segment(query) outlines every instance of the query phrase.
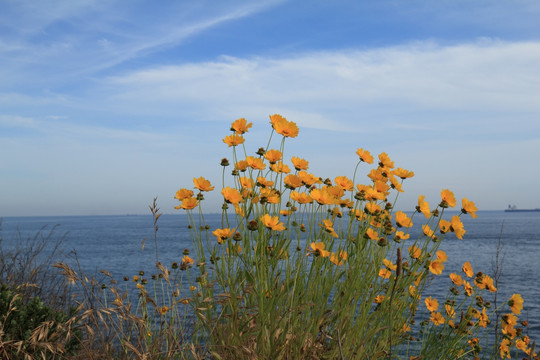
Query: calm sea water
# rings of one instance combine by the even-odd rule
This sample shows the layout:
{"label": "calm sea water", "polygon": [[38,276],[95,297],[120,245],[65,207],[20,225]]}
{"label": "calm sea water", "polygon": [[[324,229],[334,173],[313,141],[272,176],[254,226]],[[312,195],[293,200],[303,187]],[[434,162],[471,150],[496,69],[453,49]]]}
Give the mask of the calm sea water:
{"label": "calm sea water", "polygon": [[[470,261],[475,271],[491,274],[497,249],[497,243],[500,238],[504,257],[502,277],[499,286],[499,302],[507,299],[514,293],[521,293],[525,299],[524,310],[519,319],[528,318],[531,325],[530,334],[534,340],[540,340],[540,268],[539,264],[540,250],[540,212],[507,213],[500,211],[480,211],[476,220],[466,216],[462,217],[467,232],[463,241],[451,236],[442,241],[441,248],[449,255],[442,277],[438,278],[425,294],[444,298],[449,286],[448,273],[459,272],[464,261]],[[153,219],[151,215],[138,216],[72,216],[50,217],[6,217],[2,219],[1,228],[2,246],[7,249],[24,239],[33,236],[45,226],[45,233],[57,224],[53,239],[66,235],[62,248],[66,253],[72,252],[76,253],[82,268],[91,273],[105,268],[119,280],[124,276],[133,276],[141,270],[152,272],[155,262],[155,251],[153,227]],[[163,215],[159,220],[158,240],[157,238],[159,260],[168,265],[175,261],[180,261],[184,249],[193,250],[186,215]],[[206,215],[206,221],[214,228],[220,225],[221,215]],[[143,241],[146,247],[142,251]],[[417,223],[421,220],[416,216]]]}

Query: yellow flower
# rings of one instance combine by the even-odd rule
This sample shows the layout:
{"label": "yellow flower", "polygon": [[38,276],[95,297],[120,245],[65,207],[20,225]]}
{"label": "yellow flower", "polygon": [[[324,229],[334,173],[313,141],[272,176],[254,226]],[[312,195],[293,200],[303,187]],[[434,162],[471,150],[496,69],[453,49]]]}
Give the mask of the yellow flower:
{"label": "yellow flower", "polygon": [[444,268],[444,264],[440,261],[439,260],[435,260],[430,263],[429,268],[430,272],[431,272],[436,275],[441,275]]}
{"label": "yellow flower", "polygon": [[391,271],[385,268],[381,268],[383,269],[380,269],[378,275],[383,278],[385,279],[389,279],[391,276]]}
{"label": "yellow flower", "polygon": [[452,230],[455,234],[458,239],[463,239],[463,235],[467,232],[464,228],[464,226],[459,217],[454,215],[451,219],[451,228]]}
{"label": "yellow flower", "polygon": [[192,285],[190,287],[190,291],[194,291],[197,290],[197,287]]}
{"label": "yellow flower", "polygon": [[430,209],[429,208],[429,204],[425,201],[424,200],[425,196],[424,195],[420,195],[418,201],[418,205],[416,208],[416,209],[418,212],[422,212],[425,217],[425,218],[429,218],[431,215]]}
{"label": "yellow flower", "polygon": [[439,306],[439,304],[438,300],[433,298],[430,296],[425,299],[425,303],[426,307],[430,312],[437,311]]}
{"label": "yellow flower", "polygon": [[461,211],[465,214],[470,214],[472,218],[476,218],[477,217],[476,213],[477,209],[475,203],[472,201],[470,201],[465,198],[463,198],[462,201],[462,207]]}
{"label": "yellow flower", "polygon": [[234,232],[234,229],[227,228],[223,228],[221,229],[217,229],[211,233],[215,236],[216,236],[218,243],[222,244],[223,243],[229,238],[233,236]]}
{"label": "yellow flower", "polygon": [[215,187],[211,185],[210,181],[206,180],[204,177],[200,177],[198,178],[194,178],[193,180],[195,187],[201,191],[207,191],[205,192],[212,191],[214,188]]}
{"label": "yellow flower", "polygon": [[167,306],[163,306],[159,308],[159,311],[161,315],[165,315],[168,311],[168,307]]}
{"label": "yellow flower", "polygon": [[246,160],[239,160],[235,165],[235,169],[242,172],[246,170],[248,166],[248,164]]}
{"label": "yellow flower", "polygon": [[423,232],[427,237],[432,238],[436,235],[435,234],[433,230],[428,226],[430,225],[425,224],[423,225],[422,226]]}
{"label": "yellow flower", "polygon": [[346,191],[352,191],[354,185],[352,181],[345,176],[339,176],[335,178],[335,183],[342,189]]}
{"label": "yellow flower", "polygon": [[235,131],[236,134],[240,135],[245,133],[249,130],[248,129],[252,127],[252,123],[247,123],[246,119],[244,118],[239,118],[232,123],[231,127],[231,131]]}
{"label": "yellow flower", "polygon": [[414,259],[418,259],[421,255],[422,254],[422,250],[418,247],[414,245],[413,245],[409,247],[408,250],[410,257]]}
{"label": "yellow flower", "polygon": [[266,199],[267,202],[275,204],[279,203],[280,199],[280,196],[276,189],[270,188],[264,188],[262,189],[261,190],[260,197]]}
{"label": "yellow flower", "polygon": [[472,266],[468,261],[463,264],[462,270],[469,278],[473,276],[474,274]]}
{"label": "yellow flower", "polygon": [[365,233],[368,238],[372,240],[378,240],[379,237],[377,232],[372,229],[373,228],[368,228]]}
{"label": "yellow flower", "polygon": [[277,173],[282,173],[286,174],[290,173],[290,168],[285,164],[282,163],[284,162],[279,162],[277,163],[271,164],[270,169],[271,167],[271,170]]}
{"label": "yellow flower", "polygon": [[438,312],[433,312],[431,315],[430,320],[437,326],[444,324],[445,320],[443,316]]}
{"label": "yellow flower", "polygon": [[309,165],[309,162],[301,158],[296,157],[292,157],[291,160],[292,163],[296,170],[307,170]]}
{"label": "yellow flower", "polygon": [[277,162],[281,159],[282,155],[282,153],[278,150],[270,149],[272,150],[268,150],[264,155],[264,158],[268,160],[271,163],[269,164],[273,164]]}
{"label": "yellow flower", "polygon": [[285,137],[289,137],[293,138],[297,136],[299,131],[298,127],[297,127],[296,123],[289,121],[285,118],[278,114],[275,114],[270,116],[271,123],[275,131],[279,134]]}
{"label": "yellow flower", "polygon": [[271,187],[275,184],[273,183],[275,182],[267,180],[265,177],[260,176],[258,177],[257,178],[257,185],[261,186],[262,187]]}
{"label": "yellow flower", "polygon": [[377,204],[373,202],[367,202],[364,209],[365,212],[371,215],[374,215],[382,211],[381,207]]}
{"label": "yellow flower", "polygon": [[190,210],[194,208],[198,205],[198,201],[196,198],[192,197],[188,198],[183,199],[181,205],[175,207],[175,209],[181,209]]}
{"label": "yellow flower", "polygon": [[393,262],[387,259],[383,259],[382,261],[385,266],[390,270],[396,271],[395,270],[397,269],[397,265],[392,263]]}
{"label": "yellow flower", "polygon": [[302,181],[306,186],[311,186],[317,183],[320,183],[321,181],[319,178],[312,174],[308,173],[304,171],[300,171],[298,174]]}
{"label": "yellow flower", "polygon": [[471,296],[473,292],[473,289],[469,282],[465,281],[463,281],[465,292],[467,296]]}
{"label": "yellow flower", "polygon": [[313,203],[313,199],[306,193],[299,193],[295,191],[292,191],[290,195],[291,199],[301,204]]}
{"label": "yellow flower", "polygon": [[446,262],[448,258],[445,252],[441,250],[438,250],[436,254],[437,259],[441,262]]}
{"label": "yellow flower", "polygon": [[439,224],[439,228],[441,233],[444,234],[451,230],[451,224],[449,221],[442,219],[440,219]]}
{"label": "yellow flower", "polygon": [[322,257],[327,257],[331,254],[326,250],[325,249],[325,244],[322,242],[312,242],[310,245],[310,246],[313,250],[312,252]]}
{"label": "yellow flower", "polygon": [[296,175],[290,174],[291,175],[287,175],[284,179],[284,182],[287,187],[291,189],[295,189],[302,186],[303,184],[301,179]]}
{"label": "yellow flower", "polygon": [[523,308],[523,304],[524,300],[520,294],[513,294],[508,302],[508,304],[511,308],[511,309],[514,314],[520,314]]}
{"label": "yellow flower", "polygon": [[318,224],[322,227],[326,229],[324,230],[329,233],[334,237],[337,238],[338,236],[336,232],[334,230],[332,220],[328,219],[324,219],[322,223]]}
{"label": "yellow flower", "polygon": [[178,190],[175,195],[175,198],[181,201],[187,198],[193,197],[194,194],[192,190],[188,190],[188,189],[183,188],[179,190]]}
{"label": "yellow flower", "polygon": [[339,266],[343,265],[346,260],[347,260],[348,256],[347,252],[343,251],[340,251],[338,256],[334,253],[331,253],[330,256],[330,261],[335,264]]}
{"label": "yellow flower", "polygon": [[499,347],[501,359],[506,358],[510,359],[511,358],[510,353],[511,340],[506,338],[502,338],[501,342]]}
{"label": "yellow flower", "polygon": [[240,186],[241,184],[242,188],[248,189],[252,189],[254,187],[254,183],[252,179],[248,177],[240,177],[239,182],[240,180]]}
{"label": "yellow flower", "polygon": [[393,175],[394,175],[402,179],[410,178],[414,176],[414,172],[405,169],[399,168],[396,169],[392,171]]}
{"label": "yellow flower", "polygon": [[395,239],[398,241],[402,240],[406,240],[409,239],[410,235],[405,233],[401,231],[396,231],[395,234]]}
{"label": "yellow flower", "polygon": [[277,216],[272,216],[268,214],[264,214],[261,218],[262,223],[268,228],[272,230],[281,231],[285,230],[285,228],[284,224],[279,222],[279,217]]}
{"label": "yellow flower", "polygon": [[441,192],[442,203],[439,205],[444,208],[449,207],[455,207],[456,203],[456,200],[453,193],[449,190],[444,188]]}
{"label": "yellow flower", "polygon": [[322,189],[313,189],[310,193],[311,198],[321,205],[331,205],[335,204],[335,199],[329,192],[326,188]]}
{"label": "yellow flower", "polygon": [[444,306],[447,314],[450,318],[454,318],[456,314],[455,310],[453,306],[449,304],[445,304]]}
{"label": "yellow flower", "polygon": [[227,188],[223,188],[221,192],[224,197],[225,201],[236,205],[236,204],[240,203],[243,199],[241,195],[238,190],[234,188],[226,187]]}
{"label": "yellow flower", "polygon": [[396,225],[397,223],[398,227],[405,227],[409,228],[413,226],[413,224],[411,220],[405,213],[401,211],[397,211],[395,215]]}
{"label": "yellow flower", "polygon": [[397,190],[399,192],[404,192],[404,190],[402,188],[401,184],[397,179],[395,176],[391,175],[387,178],[390,180],[391,186],[392,188]]}
{"label": "yellow flower", "polygon": [[264,164],[262,159],[257,157],[249,156],[247,156],[246,159],[248,166],[256,170],[263,170],[266,168],[266,164]]}
{"label": "yellow flower", "polygon": [[463,280],[461,276],[459,274],[451,273],[449,276],[454,284],[457,286],[459,286],[463,285]]}
{"label": "yellow flower", "polygon": [[234,134],[232,135],[226,136],[223,140],[223,142],[227,144],[230,148],[231,146],[233,147],[244,143],[245,139],[242,136]]}
{"label": "yellow flower", "polygon": [[374,303],[379,304],[380,304],[384,301],[385,297],[384,295],[376,295],[374,299]]}
{"label": "yellow flower", "polygon": [[392,169],[394,166],[394,162],[392,161],[391,160],[387,154],[388,153],[383,152],[378,156],[379,158],[379,166],[386,168]]}
{"label": "yellow flower", "polygon": [[374,157],[371,155],[369,151],[365,150],[362,148],[358,149],[357,149],[356,153],[360,158],[360,160],[365,162],[372,165]]}
{"label": "yellow flower", "polygon": [[194,260],[190,257],[188,255],[184,255],[182,259],[182,263],[187,265],[188,264],[193,264],[194,262]]}

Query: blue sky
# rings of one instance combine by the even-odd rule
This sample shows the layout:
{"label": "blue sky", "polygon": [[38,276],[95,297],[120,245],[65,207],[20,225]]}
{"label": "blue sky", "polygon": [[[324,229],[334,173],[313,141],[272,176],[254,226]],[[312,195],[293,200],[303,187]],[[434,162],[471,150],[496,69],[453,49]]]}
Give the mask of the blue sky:
{"label": "blue sky", "polygon": [[[510,203],[522,208],[540,207],[540,20],[540,4],[536,1],[194,1],[45,1],[3,0],[0,5],[0,216],[38,215],[147,213],[147,206],[156,195],[163,212],[173,212],[175,190],[193,186],[192,177],[204,176],[220,186],[220,158],[232,156],[222,141],[232,121],[243,116],[255,124],[245,140],[249,152],[265,145],[270,131],[267,115],[279,113],[300,125],[300,135],[287,143],[286,153],[309,159],[312,171],[321,177],[351,176],[357,159],[355,149],[363,147],[375,154],[386,151],[397,165],[414,171],[416,176],[406,182],[398,207],[412,210],[420,193],[435,204],[443,187],[453,190],[458,198],[466,197],[475,201],[481,210],[502,209]],[[221,200],[218,192],[207,197],[206,211],[217,211]],[[362,180],[368,168],[360,169]]]}

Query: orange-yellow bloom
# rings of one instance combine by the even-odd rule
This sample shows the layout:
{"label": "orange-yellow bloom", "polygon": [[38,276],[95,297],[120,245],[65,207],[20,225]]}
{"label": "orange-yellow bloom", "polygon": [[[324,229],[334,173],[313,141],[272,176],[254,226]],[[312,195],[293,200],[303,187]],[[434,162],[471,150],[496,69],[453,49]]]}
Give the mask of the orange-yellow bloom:
{"label": "orange-yellow bloom", "polygon": [[414,172],[402,168],[398,168],[392,171],[393,175],[394,175],[402,179],[410,178],[414,176]]}
{"label": "orange-yellow bloom", "polygon": [[160,313],[161,315],[165,315],[168,311],[168,307],[167,306],[163,306],[159,308]]}
{"label": "orange-yellow bloom", "polygon": [[302,181],[306,186],[311,186],[317,183],[319,183],[321,182],[320,178],[315,176],[315,175],[308,173],[305,171],[300,171],[298,174]]}
{"label": "orange-yellow bloom", "polygon": [[398,241],[402,240],[406,240],[409,239],[410,235],[405,233],[401,231],[396,231],[395,234],[395,239]]}
{"label": "orange-yellow bloom", "polygon": [[286,174],[290,173],[290,169],[287,165],[282,162],[278,162],[270,165],[271,170],[277,173],[282,173]]}
{"label": "orange-yellow bloom", "polygon": [[374,240],[378,240],[379,237],[377,232],[372,229],[373,228],[368,228],[365,233],[365,234],[369,239]]}
{"label": "orange-yellow bloom", "polygon": [[289,137],[293,138],[297,136],[299,131],[299,130],[295,122],[289,121],[285,118],[277,114],[275,114],[270,116],[272,126],[277,133],[285,137]]}
{"label": "orange-yellow bloom", "polygon": [[376,295],[374,299],[374,303],[379,304],[380,304],[384,301],[385,297],[384,295]]}
{"label": "orange-yellow bloom", "polygon": [[189,189],[182,188],[177,191],[174,197],[180,201],[181,201],[187,198],[193,197],[194,194],[192,190],[187,190]]}
{"label": "orange-yellow bloom", "polygon": [[192,197],[188,198],[183,199],[181,205],[175,207],[175,209],[182,209],[189,210],[193,209],[197,206],[199,202],[196,198]]}
{"label": "orange-yellow bloom", "polygon": [[461,211],[465,214],[470,214],[472,218],[476,218],[477,217],[476,213],[477,209],[475,203],[472,201],[470,201],[465,198],[463,198],[462,201],[462,207]]}
{"label": "orange-yellow bloom", "polygon": [[441,275],[444,268],[444,265],[442,261],[438,260],[431,261],[429,268],[430,272],[431,272],[436,275]]}
{"label": "orange-yellow bloom", "polygon": [[207,191],[205,192],[212,191],[214,188],[215,187],[211,185],[210,181],[206,180],[204,177],[200,177],[198,178],[194,178],[193,180],[195,187],[201,191]]}
{"label": "orange-yellow bloom", "polygon": [[311,198],[321,205],[331,205],[335,204],[335,199],[329,192],[326,188],[322,189],[315,189],[311,190],[310,194]]}
{"label": "orange-yellow bloom", "polygon": [[268,150],[264,155],[264,158],[268,160],[271,163],[269,164],[273,164],[279,161],[282,157],[282,153],[278,150],[270,149],[272,150]]}
{"label": "orange-yellow bloom", "polygon": [[455,234],[458,239],[463,239],[463,235],[467,232],[464,228],[464,226],[459,217],[459,216],[454,215],[451,219],[451,228],[452,230]]}
{"label": "orange-yellow bloom", "polygon": [[442,203],[439,205],[444,208],[447,207],[455,207],[456,203],[456,200],[454,195],[451,191],[447,189],[443,189],[441,192]]}
{"label": "orange-yellow bloom", "polygon": [[232,123],[231,127],[231,131],[235,131],[236,134],[240,135],[245,133],[249,130],[248,129],[252,127],[252,123],[247,123],[246,119],[244,118],[239,118]]}
{"label": "orange-yellow bloom", "polygon": [[470,263],[471,262],[466,261],[463,265],[462,270],[469,278],[473,276],[474,274],[472,266]]}
{"label": "orange-yellow bloom", "polygon": [[261,158],[251,156],[247,156],[246,159],[248,166],[256,170],[264,170],[266,166]]}
{"label": "orange-yellow bloom", "polygon": [[346,260],[347,260],[348,256],[347,252],[343,251],[340,251],[339,254],[331,253],[330,256],[330,261],[339,266],[343,265]]}
{"label": "orange-yellow bloom", "polygon": [[217,229],[211,233],[215,236],[216,236],[218,243],[222,244],[223,243],[229,238],[232,237],[235,231],[234,229],[227,228],[223,228],[221,229]]}
{"label": "orange-yellow bloom", "polygon": [[414,259],[418,259],[421,256],[422,252],[422,250],[418,247],[414,245],[413,245],[408,248],[409,255]]}
{"label": "orange-yellow bloom", "polygon": [[438,250],[436,253],[437,260],[439,260],[441,262],[446,262],[448,258],[445,252],[441,250]]}
{"label": "orange-yellow bloom", "polygon": [[308,194],[304,193],[299,193],[295,191],[292,191],[290,195],[291,199],[301,204],[305,204],[313,202],[313,199]]}
{"label": "orange-yellow bloom", "polygon": [[434,325],[438,326],[444,324],[445,320],[441,313],[437,312],[433,312],[431,315],[430,319],[433,323]]}
{"label": "orange-yellow bloom", "polygon": [[437,311],[439,306],[439,303],[437,299],[433,298],[430,296],[425,299],[425,303],[426,307],[430,312]]}
{"label": "orange-yellow bloom", "polygon": [[364,209],[365,212],[371,215],[374,215],[382,211],[381,206],[373,202],[367,202]]}
{"label": "orange-yellow bloom", "polygon": [[397,265],[392,263],[392,261],[387,259],[383,259],[383,264],[390,270],[396,271],[395,270],[397,269]]}
{"label": "orange-yellow bloom", "polygon": [[379,154],[379,165],[384,168],[388,168],[390,169],[394,168],[394,163],[389,157],[387,153],[383,152],[384,153]]}
{"label": "orange-yellow bloom", "polygon": [[296,170],[307,170],[309,165],[309,162],[301,158],[296,157],[292,157],[291,160],[292,163]]}
{"label": "orange-yellow bloom", "polygon": [[278,231],[282,231],[286,229],[283,223],[279,222],[279,217],[275,216],[272,216],[268,214],[264,214],[261,218],[262,223],[269,229]]}
{"label": "orange-yellow bloom", "polygon": [[254,187],[254,183],[252,179],[248,177],[240,177],[239,182],[240,180],[240,185],[245,189],[251,189]]}
{"label": "orange-yellow bloom", "polygon": [[513,294],[508,302],[508,304],[511,308],[512,312],[519,315],[521,312],[523,308],[523,304],[524,300],[520,294]]}
{"label": "orange-yellow bloom", "polygon": [[310,245],[310,246],[313,250],[312,252],[322,257],[327,257],[331,254],[326,250],[325,249],[325,244],[322,242],[312,242]]}
{"label": "orange-yellow bloom", "polygon": [[333,237],[337,238],[338,236],[333,227],[333,225],[332,220],[328,219],[326,219],[321,223],[319,225],[324,228],[326,232],[330,233]]}
{"label": "orange-yellow bloom", "polygon": [[421,226],[423,227],[422,228],[423,232],[427,237],[432,238],[436,235],[435,234],[433,230],[428,226],[430,225],[425,224]]}
{"label": "orange-yellow bloom", "polygon": [[248,165],[247,161],[245,160],[239,160],[235,165],[235,169],[239,171],[245,171],[247,169]]}
{"label": "orange-yellow bloom", "polygon": [[353,189],[353,182],[345,176],[339,176],[335,178],[335,183],[342,189],[346,191],[352,191]]}
{"label": "orange-yellow bloom", "polygon": [[223,142],[227,144],[230,148],[231,146],[233,147],[244,143],[246,141],[245,140],[242,136],[235,134],[227,136],[223,139]]}
{"label": "orange-yellow bloom", "polygon": [[406,227],[408,228],[413,226],[413,224],[411,220],[405,213],[401,211],[397,211],[395,215],[396,225],[397,223],[398,227]]}
{"label": "orange-yellow bloom", "polygon": [[440,219],[439,224],[439,228],[441,233],[444,234],[450,231],[451,231],[451,224],[449,221],[442,219]]}
{"label": "orange-yellow bloom", "polygon": [[257,185],[261,186],[262,187],[271,187],[275,184],[274,183],[273,181],[270,181],[265,178],[261,176],[257,177]]}
{"label": "orange-yellow bloom", "polygon": [[424,201],[425,196],[424,195],[420,195],[418,201],[418,205],[416,208],[416,209],[418,212],[422,212],[425,217],[425,218],[429,218],[431,215],[428,202]]}
{"label": "orange-yellow bloom", "polygon": [[223,188],[221,192],[226,202],[231,203],[235,205],[239,203],[243,200],[242,196],[238,190],[234,188],[228,187],[224,188]]}
{"label": "orange-yellow bloom", "polygon": [[285,177],[284,180],[283,180],[286,186],[291,189],[295,189],[299,187],[303,186],[302,180],[296,175],[290,174]]}
{"label": "orange-yellow bloom", "polygon": [[385,279],[389,279],[391,276],[391,271],[385,268],[381,268],[383,269],[380,269],[378,275],[383,278]]}
{"label": "orange-yellow bloom", "polygon": [[463,280],[461,276],[459,274],[451,273],[449,276],[454,284],[457,286],[459,286],[463,285]]}
{"label": "orange-yellow bloom", "polygon": [[371,155],[369,151],[365,150],[362,148],[358,149],[357,149],[356,153],[360,158],[360,160],[365,162],[372,165],[374,157]]}

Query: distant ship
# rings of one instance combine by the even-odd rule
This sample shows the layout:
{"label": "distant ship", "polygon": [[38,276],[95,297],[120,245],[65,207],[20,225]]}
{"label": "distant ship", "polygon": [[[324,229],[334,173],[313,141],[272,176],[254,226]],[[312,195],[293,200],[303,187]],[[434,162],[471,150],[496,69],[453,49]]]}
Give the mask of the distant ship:
{"label": "distant ship", "polygon": [[508,205],[508,208],[503,211],[508,212],[540,212],[540,208],[530,209],[519,209],[514,205]]}

